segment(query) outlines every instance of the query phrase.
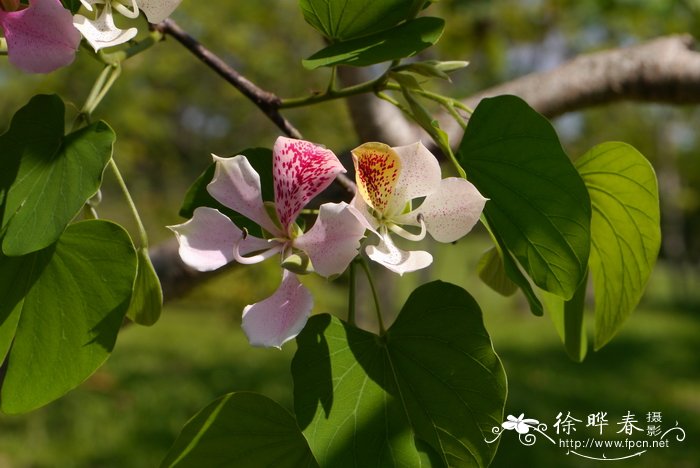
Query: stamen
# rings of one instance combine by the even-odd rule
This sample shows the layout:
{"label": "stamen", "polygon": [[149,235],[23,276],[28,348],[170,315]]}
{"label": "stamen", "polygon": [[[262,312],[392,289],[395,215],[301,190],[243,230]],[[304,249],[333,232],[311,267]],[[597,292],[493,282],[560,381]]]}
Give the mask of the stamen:
{"label": "stamen", "polygon": [[233,254],[234,260],[242,264],[253,264],[261,262],[266,259],[280,252],[284,247],[284,245],[277,243],[273,247],[258,254],[249,257],[241,256],[239,248],[241,243],[239,242],[235,244]]}
{"label": "stamen", "polygon": [[407,231],[399,226],[395,224],[391,224],[388,226],[391,231],[404,238],[408,240],[415,241],[419,241],[425,238],[427,231],[426,225],[422,214],[418,214],[417,220],[420,224],[421,230],[419,234],[414,234]]}
{"label": "stamen", "polygon": [[138,7],[135,0],[131,0],[131,9],[120,2],[124,0],[112,0],[112,5],[114,9],[116,9],[119,13],[128,18],[133,19],[137,18],[139,16],[139,12]]}

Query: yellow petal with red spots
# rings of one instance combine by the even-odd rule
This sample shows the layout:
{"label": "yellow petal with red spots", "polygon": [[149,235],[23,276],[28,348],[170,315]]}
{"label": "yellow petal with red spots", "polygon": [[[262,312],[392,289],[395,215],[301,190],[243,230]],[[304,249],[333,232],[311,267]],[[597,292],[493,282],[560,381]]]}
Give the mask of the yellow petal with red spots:
{"label": "yellow petal with red spots", "polygon": [[352,150],[356,174],[356,183],[360,194],[370,206],[382,214],[389,204],[393,196],[398,178],[401,171],[401,161],[397,153],[388,145],[380,143],[366,143]]}

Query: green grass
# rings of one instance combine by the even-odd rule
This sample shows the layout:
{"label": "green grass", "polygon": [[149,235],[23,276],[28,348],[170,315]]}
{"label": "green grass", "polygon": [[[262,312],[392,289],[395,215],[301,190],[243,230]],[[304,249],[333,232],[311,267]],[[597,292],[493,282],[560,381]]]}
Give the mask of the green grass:
{"label": "green grass", "polygon": [[[282,351],[249,347],[239,327],[242,306],[263,298],[273,290],[279,280],[279,268],[258,266],[234,271],[194,291],[191,295],[168,305],[160,322],[150,328],[131,326],[122,331],[111,360],[79,388],[46,407],[26,415],[0,417],[0,467],[156,467],[186,420],[221,394],[241,390],[259,391],[292,409],[290,362],[296,346],[289,342]],[[407,275],[401,282],[383,280],[381,289],[388,307],[399,307],[413,286],[434,276],[460,284],[471,292],[480,303],[496,349],[508,373],[509,395],[506,414],[525,415],[551,425],[559,411],[568,412],[583,420],[589,412],[608,411],[611,426],[629,410],[642,419],[647,412],[662,411],[666,428],[676,421],[686,430],[687,438],[667,449],[654,449],[631,461],[607,463],[616,467],[699,466],[700,452],[697,442],[700,431],[700,326],[695,299],[680,301],[689,307],[680,308],[672,292],[671,271],[658,268],[644,303],[614,341],[579,365],[568,360],[549,319],[531,316],[522,297],[502,298],[492,293],[473,276],[474,264],[485,246],[480,241],[454,251],[470,251],[464,259],[450,252],[451,246],[442,247],[443,260],[428,274]],[[541,438],[532,448],[520,445],[514,432],[505,432],[494,467],[527,466],[601,466],[601,462],[588,462],[570,455]],[[310,278],[304,280],[316,291],[317,311],[342,310],[344,288],[322,280]],[[359,306],[366,313],[372,310],[368,298],[361,298]]]}

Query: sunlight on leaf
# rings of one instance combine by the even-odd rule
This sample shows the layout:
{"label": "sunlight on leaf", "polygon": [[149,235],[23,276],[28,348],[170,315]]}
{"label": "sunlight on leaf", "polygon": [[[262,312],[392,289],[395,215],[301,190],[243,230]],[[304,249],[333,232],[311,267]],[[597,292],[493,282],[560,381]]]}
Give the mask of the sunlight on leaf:
{"label": "sunlight on leaf", "polygon": [[454,285],[437,281],[420,287],[411,294],[395,322],[383,338],[348,325],[328,315],[313,316],[297,339],[298,349],[292,364],[296,414],[313,451],[322,466],[419,466],[430,458],[449,466],[487,466],[497,449],[483,440],[502,419],[506,392],[505,374],[484,327],[478,305],[466,291]]}
{"label": "sunlight on leaf", "polygon": [[576,161],[576,165],[590,193],[593,210],[592,223],[592,243],[590,263],[595,295],[595,349],[600,349],[618,332],[641,298],[657,257],[661,243],[659,200],[656,176],[651,165],[641,153],[626,143],[606,142],[593,148]]}

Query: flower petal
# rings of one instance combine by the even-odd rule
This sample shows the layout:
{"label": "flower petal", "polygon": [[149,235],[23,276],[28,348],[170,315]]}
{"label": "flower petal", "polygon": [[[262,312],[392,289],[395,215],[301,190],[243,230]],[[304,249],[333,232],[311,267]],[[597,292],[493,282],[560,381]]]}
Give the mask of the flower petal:
{"label": "flower petal", "polygon": [[369,206],[380,213],[385,213],[389,204],[405,204],[406,200],[402,200],[392,203],[396,184],[402,169],[402,162],[396,152],[386,144],[370,142],[362,145],[352,150],[352,154],[356,175],[356,181],[358,192]]}
{"label": "flower petal", "polygon": [[485,204],[486,200],[470,182],[460,178],[453,177],[444,179],[440,182],[438,190],[427,196],[422,204],[417,208],[409,213],[394,218],[395,223],[419,226],[418,216],[422,215],[428,231],[435,240],[446,243],[455,241],[467,234],[478,221]]}
{"label": "flower petal", "polygon": [[215,209],[206,207],[200,207],[194,210],[193,217],[185,223],[168,227],[176,234],[180,246],[179,253],[184,263],[200,271],[209,271],[217,269],[233,260],[233,250],[236,242],[242,239],[242,233],[229,218]]}
{"label": "flower petal", "polygon": [[73,24],[96,51],[105,48],[122,44],[129,41],[137,35],[137,28],[131,28],[124,30],[117,28],[114,22],[112,14],[111,6],[108,2],[97,19],[91,20],[79,14],[73,17]]}
{"label": "flower petal", "polygon": [[296,275],[288,271],[284,270],[281,284],[273,295],[262,301],[245,307],[243,311],[242,327],[248,338],[251,345],[255,346],[272,347],[280,348],[282,344],[296,336],[303,328],[310,314],[313,304],[313,299],[310,293],[299,281]]}
{"label": "flower petal", "polygon": [[316,272],[325,277],[342,273],[357,254],[361,241],[368,226],[363,216],[351,206],[344,203],[328,203],[321,205],[317,220],[311,229],[296,239],[293,245],[307,253]]}
{"label": "flower petal", "polygon": [[64,8],[58,0],[31,0],[27,8],[11,12],[6,12],[0,9],[0,25],[4,32],[8,48],[8,58],[11,63],[22,70],[31,73],[48,73],[58,68],[69,65],[73,60],[81,39],[80,33],[73,25],[73,18],[70,12]]}
{"label": "flower petal", "polygon": [[234,248],[238,245],[238,251],[243,255],[256,251],[265,250],[274,247],[269,241],[252,236],[248,236],[243,240],[243,232],[226,216],[215,209],[207,207],[200,207],[194,210],[192,218],[183,224],[168,226],[176,235],[180,245],[179,253],[184,263],[200,271],[210,271],[220,268],[234,259]]}
{"label": "flower petal", "polygon": [[178,7],[182,0],[137,0],[138,6],[144,13],[149,23],[155,24],[164,20]]}
{"label": "flower petal", "polygon": [[217,200],[229,208],[250,219],[275,236],[282,235],[280,230],[271,219],[263,203],[260,179],[259,175],[251,165],[245,156],[241,155],[230,158],[223,158],[213,155],[216,165],[214,177],[207,187],[208,192]]}
{"label": "flower petal", "polygon": [[283,228],[287,232],[301,210],[309,201],[331,184],[337,174],[346,171],[332,151],[303,140],[297,140],[284,137],[280,137],[276,140],[273,150],[273,169],[275,200],[275,204],[278,216]]}
{"label": "flower petal", "polygon": [[430,265],[433,259],[430,253],[423,251],[405,251],[397,247],[387,232],[385,227],[380,232],[380,242],[375,246],[367,246],[365,251],[372,260],[401,275],[424,268]]}
{"label": "flower petal", "polygon": [[376,230],[379,226],[379,222],[372,212],[373,210],[365,201],[363,197],[357,192],[351,201],[350,204],[357,212],[361,214],[370,225],[369,229]]}
{"label": "flower petal", "polygon": [[388,212],[390,214],[399,214],[404,209],[406,202],[415,198],[427,196],[437,190],[441,179],[441,172],[439,164],[435,156],[419,141],[410,145],[392,148],[401,159],[401,171],[395,189],[394,198]]}

